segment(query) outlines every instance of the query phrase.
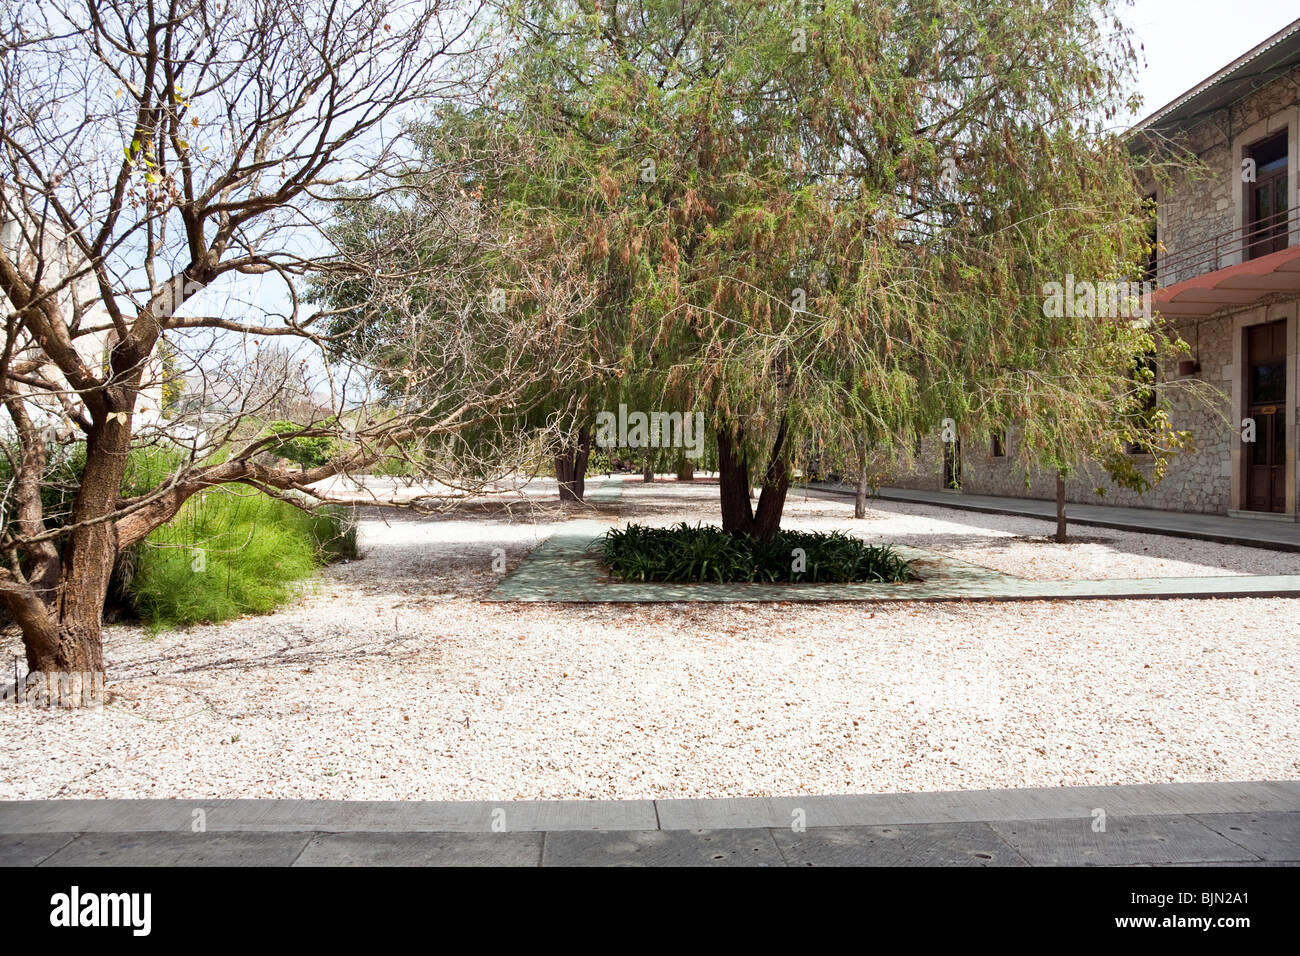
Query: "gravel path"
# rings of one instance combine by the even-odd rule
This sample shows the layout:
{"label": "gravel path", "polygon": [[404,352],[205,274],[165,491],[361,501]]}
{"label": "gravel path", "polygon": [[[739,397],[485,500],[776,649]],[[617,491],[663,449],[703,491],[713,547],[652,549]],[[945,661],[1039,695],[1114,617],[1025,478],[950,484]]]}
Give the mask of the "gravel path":
{"label": "gravel path", "polygon": [[[511,520],[499,515],[365,518],[362,560],[330,568],[298,603],[276,614],[148,637],[135,626],[107,629],[111,703],[101,712],[55,713],[17,707],[0,716],[0,797],[299,797],[373,799],[667,798],[1297,778],[1300,768],[1300,600],[971,603],[857,605],[501,605],[479,600],[498,581],[493,548],[512,570],[565,514],[546,504]],[[851,502],[796,498],[789,503],[790,527],[860,527],[866,536],[939,549],[1002,570],[1037,577],[1295,572],[1296,555],[1089,528],[1082,533],[1105,544],[1044,545],[1048,522],[890,502],[864,522],[851,522]],[[629,483],[615,513],[655,522],[713,520],[716,487]]]}

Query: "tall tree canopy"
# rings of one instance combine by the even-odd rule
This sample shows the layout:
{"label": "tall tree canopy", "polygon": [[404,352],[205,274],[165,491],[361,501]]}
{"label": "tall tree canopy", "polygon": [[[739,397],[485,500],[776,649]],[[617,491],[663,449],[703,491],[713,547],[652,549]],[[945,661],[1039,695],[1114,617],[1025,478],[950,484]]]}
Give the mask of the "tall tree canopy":
{"label": "tall tree canopy", "polygon": [[[718,435],[724,527],[766,535],[778,526],[793,459],[812,436],[845,435],[887,444],[952,418],[966,426],[1023,424],[1020,446],[1029,459],[1101,421],[1109,403],[1130,392],[1133,360],[1151,348],[1159,330],[1115,316],[1049,315],[1043,308],[1043,284],[1072,275],[1092,281],[1128,280],[1147,243],[1131,161],[1118,138],[1103,128],[1120,106],[1134,51],[1110,0],[1053,0],[991,7],[976,0],[779,2],[517,2],[507,7],[505,33],[515,39],[495,101],[502,123],[528,132],[537,146],[536,170],[560,171],[524,203],[536,228],[564,228],[586,236],[585,261],[599,272],[604,306],[590,313],[590,341],[614,346],[612,375],[660,407],[708,410]],[[756,512],[750,509],[749,486],[756,477],[764,488]]]}

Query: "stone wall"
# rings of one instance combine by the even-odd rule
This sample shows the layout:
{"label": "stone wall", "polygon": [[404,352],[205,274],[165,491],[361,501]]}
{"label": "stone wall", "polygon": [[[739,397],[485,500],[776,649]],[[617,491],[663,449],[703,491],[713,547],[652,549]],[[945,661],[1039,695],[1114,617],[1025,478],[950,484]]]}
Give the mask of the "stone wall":
{"label": "stone wall", "polygon": [[1272,133],[1289,128],[1291,167],[1290,196],[1295,197],[1297,159],[1300,154],[1300,109],[1300,66],[1283,75],[1178,135],[1178,143],[1193,151],[1205,168],[1200,170],[1176,173],[1167,187],[1158,188],[1149,182],[1145,191],[1157,193],[1158,237],[1163,247],[1158,258],[1158,282],[1167,285],[1242,261],[1242,241],[1224,241],[1216,245],[1215,238],[1242,227],[1245,189],[1242,179],[1242,161],[1251,145]]}
{"label": "stone wall", "polygon": [[[1230,316],[1200,321],[1198,349],[1195,323],[1189,323],[1179,331],[1201,363],[1201,371],[1183,381],[1177,377],[1177,359],[1171,359],[1161,372],[1170,392],[1172,421],[1176,428],[1190,430],[1195,437],[1197,451],[1174,458],[1163,480],[1144,494],[1117,487],[1101,467],[1094,467],[1067,480],[1067,499],[1073,501],[1223,514],[1231,508],[1231,443],[1239,437],[1229,423],[1233,324]],[[1025,473],[1016,460],[1016,433],[1009,433],[1005,457],[992,457],[990,435],[962,432],[962,492],[1050,499],[1055,497],[1055,476],[1050,473],[1032,473],[1027,487]],[[938,435],[925,437],[920,454],[910,467],[902,463],[887,484],[897,487],[932,490],[943,488],[943,448]],[[1193,397],[1181,383],[1196,380],[1209,383],[1223,393],[1221,398],[1209,406]]]}

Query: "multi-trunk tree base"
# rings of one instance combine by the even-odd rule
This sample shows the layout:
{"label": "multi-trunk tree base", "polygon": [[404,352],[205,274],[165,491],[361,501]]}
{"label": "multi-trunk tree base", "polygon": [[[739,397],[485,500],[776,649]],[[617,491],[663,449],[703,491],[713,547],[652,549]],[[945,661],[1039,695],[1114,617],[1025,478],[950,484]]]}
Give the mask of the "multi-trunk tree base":
{"label": "multi-trunk tree base", "polygon": [[760,538],[767,538],[778,530],[790,482],[790,475],[786,445],[786,427],[784,422],[779,429],[768,459],[757,507],[752,506],[749,461],[742,445],[742,433],[738,432],[735,436],[723,430],[718,431],[720,501],[723,529],[730,532],[747,534]]}

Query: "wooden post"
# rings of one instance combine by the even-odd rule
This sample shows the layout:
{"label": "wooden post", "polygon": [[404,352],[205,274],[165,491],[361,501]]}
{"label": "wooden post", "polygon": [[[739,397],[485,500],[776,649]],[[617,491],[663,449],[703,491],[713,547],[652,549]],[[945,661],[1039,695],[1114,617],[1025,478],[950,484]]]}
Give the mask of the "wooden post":
{"label": "wooden post", "polygon": [[1065,510],[1065,500],[1066,490],[1064,474],[1058,470],[1056,478],[1056,501],[1057,523],[1055,538],[1055,543],[1067,543],[1067,526]]}

